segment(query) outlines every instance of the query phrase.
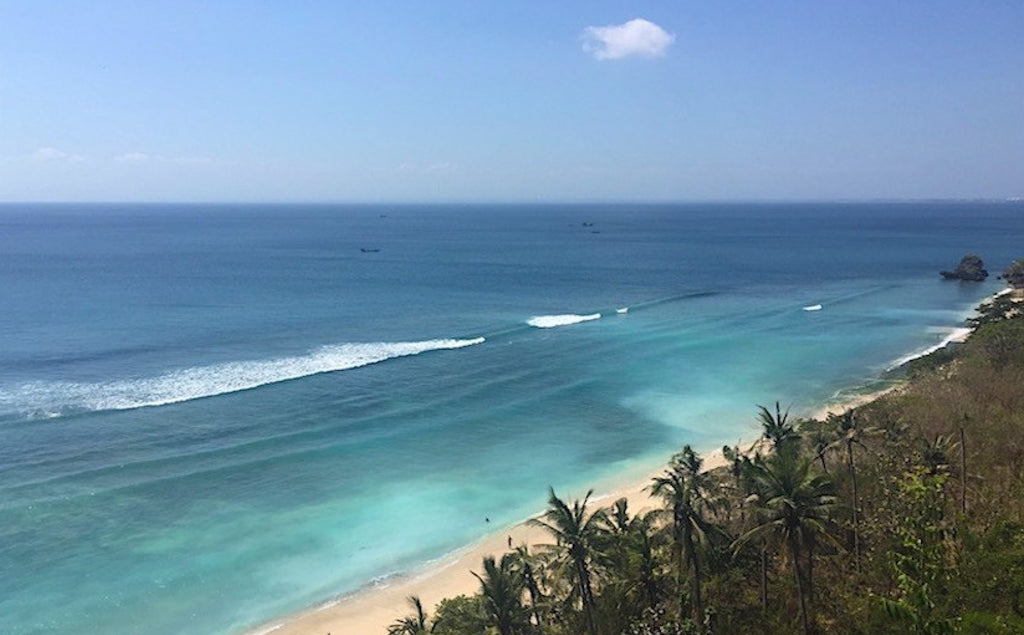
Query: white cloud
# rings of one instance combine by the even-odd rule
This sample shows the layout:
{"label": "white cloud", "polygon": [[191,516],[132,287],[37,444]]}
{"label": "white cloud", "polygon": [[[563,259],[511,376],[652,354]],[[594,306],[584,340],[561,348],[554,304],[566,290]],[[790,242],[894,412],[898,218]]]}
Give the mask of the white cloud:
{"label": "white cloud", "polygon": [[582,35],[584,51],[591,54],[599,60],[619,59],[632,56],[652,58],[662,56],[675,39],[674,35],[669,33],[656,24],[641,18],[636,18],[619,25],[597,26],[590,26],[585,29]]}
{"label": "white cloud", "polygon": [[52,147],[40,147],[29,156],[33,161],[44,162],[54,162],[58,161],[75,162],[79,162],[85,159],[81,156],[67,153]]}

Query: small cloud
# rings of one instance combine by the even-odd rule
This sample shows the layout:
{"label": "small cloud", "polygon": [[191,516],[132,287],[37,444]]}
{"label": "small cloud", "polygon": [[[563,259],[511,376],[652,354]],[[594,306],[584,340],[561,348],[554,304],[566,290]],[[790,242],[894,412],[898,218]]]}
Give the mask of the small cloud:
{"label": "small cloud", "polygon": [[675,39],[674,35],[669,33],[656,24],[641,18],[637,18],[619,25],[590,26],[585,29],[582,35],[584,51],[591,54],[598,60],[620,59],[632,56],[653,58],[662,56]]}
{"label": "small cloud", "polygon": [[55,162],[59,161],[66,162],[79,162],[85,160],[82,156],[67,153],[52,147],[40,147],[29,156],[33,161],[42,162]]}
{"label": "small cloud", "polygon": [[141,152],[129,152],[116,157],[116,161],[127,162],[140,162],[148,160],[150,158],[148,154]]}

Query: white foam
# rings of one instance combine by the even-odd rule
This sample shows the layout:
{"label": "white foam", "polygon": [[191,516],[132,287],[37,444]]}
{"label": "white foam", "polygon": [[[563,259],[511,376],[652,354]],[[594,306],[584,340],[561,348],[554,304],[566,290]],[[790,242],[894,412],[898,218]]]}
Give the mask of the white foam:
{"label": "white foam", "polygon": [[603,316],[599,313],[585,315],[569,314],[541,316],[535,316],[527,320],[527,324],[539,328],[550,328],[575,324],[587,321],[596,320]]}
{"label": "white foam", "polygon": [[411,342],[346,343],[321,347],[306,355],[263,360],[232,362],[177,370],[156,377],[95,383],[55,382],[32,382],[7,390],[0,389],[0,407],[31,412],[77,409],[94,410],[120,410],[169,404],[245,390],[322,373],[353,369],[395,358],[409,356],[436,350],[456,349],[483,343],[484,337],[469,339],[446,339]]}
{"label": "white foam", "polygon": [[898,359],[891,363],[886,370],[893,370],[911,361],[928,355],[944,348],[952,342],[962,341],[973,331],[970,328],[962,327],[954,329],[950,332],[937,344],[917,352],[909,354]]}
{"label": "white foam", "polygon": [[808,312],[813,311],[818,311],[822,310],[822,306],[821,304],[817,304],[815,305],[805,306],[804,305],[803,310]]}
{"label": "white foam", "polygon": [[629,309],[629,307],[624,307],[616,309],[616,313],[619,314],[624,314],[628,313]]}

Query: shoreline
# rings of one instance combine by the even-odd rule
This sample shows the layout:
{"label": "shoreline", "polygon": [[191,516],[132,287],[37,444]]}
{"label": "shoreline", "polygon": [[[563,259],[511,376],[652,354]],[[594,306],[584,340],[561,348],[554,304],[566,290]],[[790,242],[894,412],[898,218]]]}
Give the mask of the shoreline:
{"label": "shoreline", "polygon": [[[480,583],[470,572],[480,569],[482,557],[492,555],[499,558],[517,546],[526,545],[532,549],[541,544],[550,544],[551,538],[543,529],[529,525],[529,521],[540,516],[543,512],[538,513],[514,525],[491,533],[466,546],[410,571],[390,577],[384,584],[370,585],[243,631],[247,635],[385,635],[388,626],[409,611],[407,598],[412,595],[419,596],[429,615],[442,599],[477,593]],[[666,470],[670,455],[641,479],[616,484],[611,476],[606,482],[607,489],[597,489],[589,502],[594,509],[608,505],[620,498],[626,498],[632,514],[649,510],[656,503],[646,490],[652,479]],[[884,388],[828,400],[805,411],[808,418],[823,419],[869,403],[900,388],[904,383],[901,379]],[[887,371],[898,367],[968,338],[974,329],[969,327],[955,327],[941,342],[922,351],[900,357]],[[704,454],[704,471],[710,471],[728,464],[720,448]],[[585,492],[562,492],[562,496],[571,499],[581,497]],[[1004,289],[985,299],[986,303],[1011,291]],[[748,446],[748,440],[740,439],[740,446]]]}
{"label": "shoreline", "polygon": [[[343,635],[385,635],[388,626],[408,612],[407,596],[419,595],[429,615],[440,600],[462,594],[473,594],[479,590],[479,582],[470,572],[481,569],[481,558],[491,555],[499,558],[510,551],[508,538],[511,538],[513,547],[526,545],[532,548],[553,542],[546,530],[529,525],[529,521],[540,516],[542,511],[533,516],[501,531],[493,532],[459,550],[407,573],[398,575],[383,586],[369,586],[246,631],[246,635],[305,635],[320,634]],[[607,506],[620,498],[627,498],[632,515],[650,509],[656,503],[646,491],[651,479],[664,471],[671,457],[666,457],[657,470],[647,473],[643,479],[613,486],[607,490],[595,490],[588,505],[593,509]],[[704,470],[709,471],[728,464],[719,448],[704,455]],[[563,497],[574,499],[583,496],[586,492],[561,492]]]}
{"label": "shoreline", "polygon": [[[244,631],[244,635],[385,635],[388,626],[409,612],[407,598],[412,595],[419,596],[429,615],[442,599],[477,593],[480,583],[470,572],[481,569],[481,559],[489,554],[499,558],[510,551],[508,540],[511,536],[513,547],[526,545],[532,549],[543,544],[551,544],[552,538],[541,528],[530,526],[529,521],[543,514],[539,512],[531,517],[499,531],[495,531],[466,546],[410,571],[391,576],[382,584],[373,584]],[[612,476],[606,482],[607,488],[595,489],[590,501],[591,508],[607,507],[620,498],[626,498],[632,515],[652,509],[657,503],[646,490],[653,478],[663,473],[671,458],[670,454],[653,470],[644,472],[643,478],[616,483]],[[829,402],[807,411],[806,417],[823,419],[828,413],[838,414],[867,403],[898,388],[898,384],[884,389]],[[703,453],[703,467],[705,472],[729,465],[720,448]],[[579,498],[587,492],[565,491],[560,494],[569,499]],[[740,447],[752,448],[757,441],[748,438],[737,441]]]}

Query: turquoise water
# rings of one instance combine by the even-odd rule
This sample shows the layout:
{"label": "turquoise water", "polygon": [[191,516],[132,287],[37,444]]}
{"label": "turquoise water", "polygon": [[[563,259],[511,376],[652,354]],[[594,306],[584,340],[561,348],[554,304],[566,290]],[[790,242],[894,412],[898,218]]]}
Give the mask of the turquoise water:
{"label": "turquoise water", "polygon": [[[995,272],[1024,253],[1024,204],[933,204],[513,206],[0,206],[0,607],[4,632],[233,633],[426,562],[542,508],[548,484],[569,493],[625,470],[658,463],[684,442],[706,450],[755,434],[754,405],[778,399],[800,411],[875,379],[897,358],[938,344],[977,302],[1001,285],[946,283],[936,273],[976,250]],[[601,318],[549,328],[530,326],[533,317],[598,314]]]}

